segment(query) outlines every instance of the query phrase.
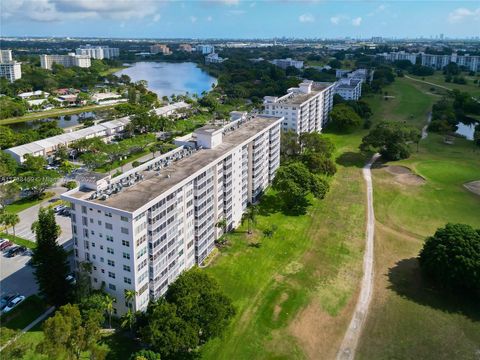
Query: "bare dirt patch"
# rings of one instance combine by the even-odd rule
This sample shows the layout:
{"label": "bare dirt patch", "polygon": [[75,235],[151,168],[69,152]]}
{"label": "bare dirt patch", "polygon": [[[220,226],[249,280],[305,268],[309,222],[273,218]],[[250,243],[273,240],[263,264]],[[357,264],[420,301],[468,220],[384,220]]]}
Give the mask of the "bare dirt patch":
{"label": "bare dirt patch", "polygon": [[465,188],[477,195],[480,195],[480,180],[476,180],[478,181],[474,181],[466,183],[464,185]]}
{"label": "bare dirt patch", "polygon": [[287,293],[282,293],[281,298],[280,296],[279,302],[275,305],[274,309],[273,318],[275,321],[277,320],[280,313],[282,309],[282,305],[288,298],[289,297]]}
{"label": "bare dirt patch", "polygon": [[418,175],[413,173],[408,167],[391,165],[386,167],[386,171],[393,175],[396,182],[406,185],[418,186],[422,185],[426,182],[424,178]]}

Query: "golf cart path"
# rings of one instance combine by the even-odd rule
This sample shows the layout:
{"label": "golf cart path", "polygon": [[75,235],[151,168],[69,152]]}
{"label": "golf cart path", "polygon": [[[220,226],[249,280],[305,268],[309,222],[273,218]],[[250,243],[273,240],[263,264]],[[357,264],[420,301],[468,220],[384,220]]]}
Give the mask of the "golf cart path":
{"label": "golf cart path", "polygon": [[414,78],[411,77],[407,75],[403,75],[407,78],[411,80],[427,84],[429,85],[438,87],[444,89],[448,91],[452,91],[452,89],[441,85],[430,82],[427,81]]}
{"label": "golf cart path", "polygon": [[362,170],[367,189],[367,214],[365,251],[363,261],[363,276],[361,282],[361,287],[360,292],[351,321],[345,334],[340,348],[337,354],[337,360],[350,360],[354,359],[356,350],[363,327],[368,314],[369,306],[372,298],[374,274],[374,240],[375,220],[373,202],[373,187],[372,182],[371,167],[376,160],[380,157],[380,154],[375,154],[363,168]]}

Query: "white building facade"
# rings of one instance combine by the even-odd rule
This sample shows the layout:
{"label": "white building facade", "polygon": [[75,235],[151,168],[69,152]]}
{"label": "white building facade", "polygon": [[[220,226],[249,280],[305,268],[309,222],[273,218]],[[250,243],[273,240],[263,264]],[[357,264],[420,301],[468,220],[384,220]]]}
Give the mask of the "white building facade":
{"label": "white building facade", "polygon": [[9,82],[13,82],[16,80],[21,79],[22,75],[21,68],[21,64],[22,63],[14,61],[10,61],[12,62],[0,63],[0,77],[2,77],[6,78]]}
{"label": "white building facade", "polygon": [[0,50],[0,77],[6,78],[9,82],[13,82],[16,80],[21,79],[22,75],[21,68],[21,63],[13,60],[12,54],[12,50]]}
{"label": "white building facade", "polygon": [[458,55],[454,53],[450,55],[443,55],[423,54],[422,52],[421,58],[421,62],[423,66],[431,67],[437,70],[440,70],[450,63],[455,63],[459,66],[463,66],[469,70],[475,72],[480,71],[480,56],[462,55]]}
{"label": "white building facade", "polygon": [[216,224],[225,218],[228,230],[240,224],[242,215],[248,204],[255,201],[273,179],[280,162],[280,128],[281,118],[262,116],[244,117],[221,128],[209,126],[199,129],[189,137],[182,137],[179,147],[117,177],[100,179],[95,177],[81,184],[82,188],[63,193],[62,198],[72,204],[72,224],[75,263],[90,262],[92,266],[91,280],[95,288],[104,287],[107,292],[116,298],[115,311],[119,315],[128,311],[124,299],[124,290],[135,290],[137,295],[133,305],[134,310],[145,310],[148,302],[162,296],[181,272],[201,263],[212,251],[223,230]]}
{"label": "white building facade", "polygon": [[282,122],[282,129],[285,131],[291,130],[299,134],[305,132],[321,132],[322,128],[328,121],[328,116],[333,106],[333,96],[335,89],[335,83],[319,83],[308,80],[304,80],[297,88],[290,88],[286,95],[280,97],[268,96],[264,97],[264,114],[271,116],[280,116],[284,118]]}
{"label": "white building facade", "polygon": [[87,44],[88,45],[83,45],[76,49],[76,55],[84,55],[94,59],[111,59],[119,56],[119,48],[111,48],[107,46],[94,46]]}
{"label": "white building facade", "polygon": [[91,60],[89,55],[77,55],[73,53],[69,53],[68,55],[40,55],[40,59],[41,67],[45,69],[51,70],[54,63],[62,65],[65,67],[71,67],[75,66],[83,68],[89,68],[91,65]]}
{"label": "white building facade", "polygon": [[412,64],[416,64],[417,56],[418,58],[418,53],[409,53],[404,51],[400,51],[398,52],[394,52],[378,54],[376,55],[382,57],[387,61],[391,62],[398,61],[406,60],[412,63]]}
{"label": "white building facade", "polygon": [[294,60],[290,58],[285,58],[287,59],[274,59],[269,62],[283,69],[285,69],[288,67],[294,67],[298,69],[302,69],[304,65],[304,62],[299,60]]}
{"label": "white building facade", "polygon": [[215,49],[213,45],[202,44],[198,44],[195,48],[196,50],[197,51],[204,55],[207,55],[215,52]]}
{"label": "white building facade", "polygon": [[348,100],[357,100],[361,97],[362,91],[362,85],[363,81],[360,79],[348,78],[340,78],[335,84],[335,94],[340,95],[343,99]]}

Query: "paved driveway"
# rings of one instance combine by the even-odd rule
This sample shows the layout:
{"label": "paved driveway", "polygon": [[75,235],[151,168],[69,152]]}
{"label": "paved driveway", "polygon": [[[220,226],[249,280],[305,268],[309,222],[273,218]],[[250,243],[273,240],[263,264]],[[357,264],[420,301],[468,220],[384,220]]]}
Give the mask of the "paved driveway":
{"label": "paved driveway", "polygon": [[25,264],[32,258],[28,255],[18,255],[12,258],[5,257],[5,252],[0,252],[0,293],[1,295],[13,293],[18,293],[27,297],[37,293],[38,289],[33,273],[33,268]]}
{"label": "paved driveway", "polygon": [[[59,195],[66,191],[66,189],[62,187],[56,187],[47,191],[52,191],[56,194],[54,198],[45,201],[37,205],[31,207],[19,213],[20,221],[15,228],[15,234],[20,237],[24,238],[28,240],[35,241],[35,234],[32,233],[31,228],[32,223],[38,219],[38,212],[41,206],[46,206],[50,203],[59,199]],[[56,222],[61,228],[61,233],[58,240],[59,244],[63,245],[72,238],[70,218],[65,216],[55,215]],[[8,231],[12,234],[12,228]]]}

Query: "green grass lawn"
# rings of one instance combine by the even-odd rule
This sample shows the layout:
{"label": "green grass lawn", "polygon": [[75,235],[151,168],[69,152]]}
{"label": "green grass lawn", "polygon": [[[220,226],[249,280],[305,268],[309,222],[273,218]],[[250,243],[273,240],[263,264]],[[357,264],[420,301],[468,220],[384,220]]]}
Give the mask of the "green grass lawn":
{"label": "green grass lawn", "polygon": [[12,234],[7,234],[3,232],[0,232],[0,238],[5,238],[9,239],[12,242],[18,245],[24,246],[30,249],[34,249],[36,247],[36,243],[32,241],[16,236],[15,236]]}
{"label": "green grass lawn", "polygon": [[[445,82],[445,76],[440,71],[436,71],[434,75],[422,77],[411,75],[407,75],[417,79],[422,80],[446,87],[450,89],[456,89],[467,92],[471,93],[473,96],[478,97],[480,96],[480,89],[479,84],[474,84],[473,80],[477,79],[480,80],[480,77],[476,76],[476,77],[469,76],[468,74],[462,73],[462,77],[463,75],[467,81],[467,84],[456,84],[452,82],[449,83]],[[431,85],[428,85],[430,89]]]}
{"label": "green grass lawn", "polygon": [[[218,280],[224,290],[233,300],[237,310],[237,314],[226,335],[207,344],[202,354],[205,359],[295,359],[322,355],[326,358],[332,357],[333,343],[341,342],[341,334],[348,324],[347,306],[352,300],[361,272],[365,214],[364,205],[364,192],[360,169],[342,154],[350,155],[355,151],[360,139],[359,135],[341,136],[331,134],[332,138],[337,145],[343,162],[332,182],[330,192],[323,201],[313,200],[307,214],[299,216],[287,216],[279,211],[272,191],[267,192],[261,202],[261,213],[253,235],[246,234],[244,226],[229,236],[230,247],[223,249],[221,253],[206,270]],[[314,311],[329,319],[329,326],[310,320],[309,311]],[[272,238],[263,238],[261,231],[275,223],[279,227]],[[323,331],[323,337],[312,336],[317,331]],[[262,243],[259,248],[248,245],[257,242]],[[350,157],[363,163],[362,158]]]}
{"label": "green grass lawn", "polygon": [[29,197],[27,198],[23,198],[14,202],[10,204],[5,207],[5,211],[11,213],[18,213],[30,207],[38,204],[52,197],[56,194],[52,192],[47,192],[39,198],[33,198]]}
{"label": "green grass lawn", "polygon": [[0,317],[1,322],[1,326],[14,330],[21,330],[31,323],[46,311],[48,307],[42,299],[35,295],[33,295],[25,299],[17,308],[13,309],[10,313],[4,314]]}
{"label": "green grass lawn", "polygon": [[[443,226],[448,222],[461,222],[480,228],[480,196],[471,193],[462,186],[466,182],[480,179],[480,152],[473,152],[472,143],[462,139],[456,139],[453,145],[445,145],[441,136],[432,133],[420,145],[419,153],[414,151],[409,159],[389,164],[406,166],[426,180],[422,186],[402,183],[383,167],[374,170],[374,201],[377,224],[376,235],[376,265],[375,291],[367,324],[358,349],[357,359],[478,359],[480,339],[480,309],[477,303],[465,296],[443,293],[433,287],[421,275],[416,258],[426,236],[433,234],[437,228]],[[374,112],[390,113],[384,103],[378,102]],[[420,112],[410,123],[418,125],[423,117]],[[425,96],[424,89],[417,87],[417,97]]]}

